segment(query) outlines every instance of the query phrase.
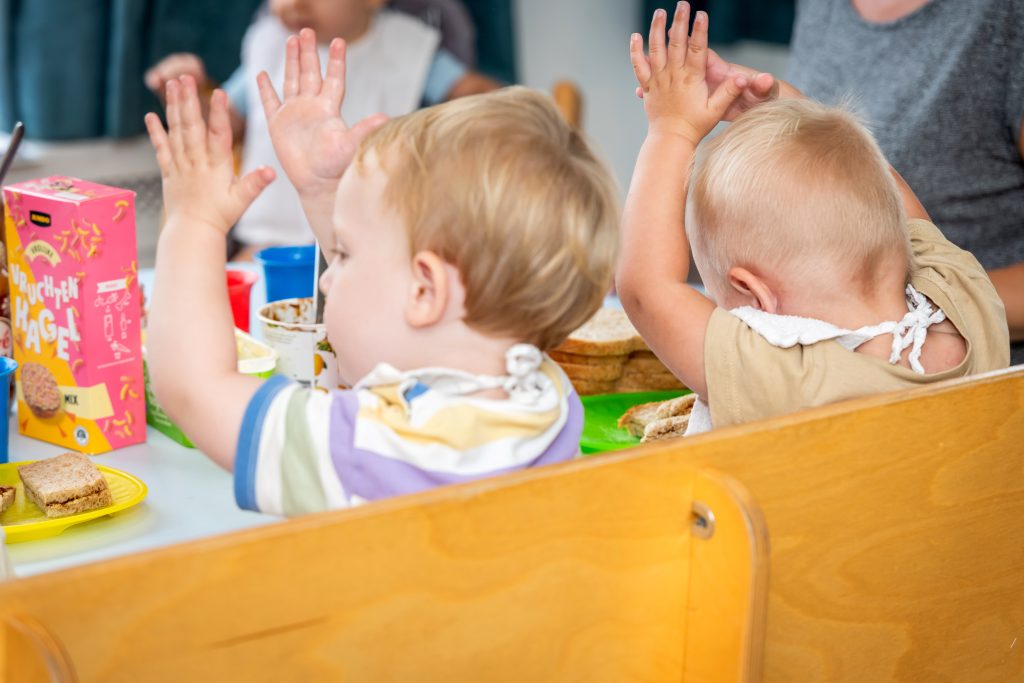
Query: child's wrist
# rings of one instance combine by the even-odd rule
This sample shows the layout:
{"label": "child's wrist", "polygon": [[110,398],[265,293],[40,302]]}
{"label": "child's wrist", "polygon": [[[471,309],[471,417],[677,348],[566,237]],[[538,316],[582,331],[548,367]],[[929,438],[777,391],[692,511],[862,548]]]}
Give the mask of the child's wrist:
{"label": "child's wrist", "polygon": [[175,239],[180,239],[182,235],[195,240],[225,241],[231,225],[205,217],[197,216],[193,214],[168,214],[161,236],[169,236]]}
{"label": "child's wrist", "polygon": [[311,200],[316,201],[328,197],[332,203],[341,179],[340,177],[336,179],[324,180],[320,180],[310,183],[305,183],[300,187],[296,185],[296,189],[298,194],[302,200]]}
{"label": "child's wrist", "polygon": [[689,122],[681,119],[660,119],[649,124],[648,137],[653,137],[667,139],[679,139],[688,143],[696,148],[706,134]]}

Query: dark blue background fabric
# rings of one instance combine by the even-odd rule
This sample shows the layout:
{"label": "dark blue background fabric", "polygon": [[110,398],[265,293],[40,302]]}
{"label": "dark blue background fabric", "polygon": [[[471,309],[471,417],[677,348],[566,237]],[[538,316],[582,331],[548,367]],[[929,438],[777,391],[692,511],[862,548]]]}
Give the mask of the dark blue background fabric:
{"label": "dark blue background fabric", "polygon": [[57,140],[97,137],[126,137],[143,132],[143,113],[160,108],[157,102],[141,80],[146,69],[168,53],[185,51],[201,55],[212,78],[218,81],[226,78],[238,64],[242,37],[260,0],[115,0],[0,0],[0,129],[10,129],[17,119],[25,122],[27,135],[34,139]]}
{"label": "dark blue background fabric", "polygon": [[[710,17],[709,40],[716,44],[729,43],[741,40],[753,40],[787,44],[790,39],[794,18],[795,0],[690,0],[693,11],[702,10],[707,11]],[[646,35],[646,29],[655,10],[659,8],[665,9],[671,17],[676,5],[676,0],[645,0],[640,32]]]}
{"label": "dark blue background fabric", "polygon": [[[143,84],[143,73],[161,58],[175,52],[192,52],[202,57],[209,75],[216,82],[224,82],[239,64],[242,38],[262,0],[11,0],[0,0],[0,130],[10,130],[17,119],[25,122],[27,137],[44,140],[134,136],[144,132],[143,115],[148,111],[160,111],[159,103]],[[516,81],[514,30],[511,0],[463,0],[476,25],[478,69],[509,84]]]}

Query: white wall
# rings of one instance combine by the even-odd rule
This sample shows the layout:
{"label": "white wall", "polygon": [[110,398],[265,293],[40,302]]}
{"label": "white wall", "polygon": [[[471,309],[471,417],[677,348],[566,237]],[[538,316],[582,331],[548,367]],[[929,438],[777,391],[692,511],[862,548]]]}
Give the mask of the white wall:
{"label": "white wall", "polygon": [[624,196],[637,153],[646,133],[646,122],[641,103],[634,95],[635,82],[628,54],[628,38],[637,26],[641,3],[637,0],[516,0],[515,9],[519,78],[527,86],[549,91],[554,82],[564,79],[574,81],[583,92],[583,128],[596,143],[613,169]]}
{"label": "white wall", "polygon": [[[648,18],[641,17],[641,0],[514,0],[519,76],[524,85],[548,91],[557,80],[573,80],[583,93],[583,127],[603,153],[615,173],[624,197],[636,158],[646,132],[646,121],[640,100],[634,96],[635,80],[628,54],[628,41],[631,33],[638,30],[645,35]],[[743,43],[720,50],[724,58],[783,76],[788,59],[788,49],[784,47],[752,43]]]}

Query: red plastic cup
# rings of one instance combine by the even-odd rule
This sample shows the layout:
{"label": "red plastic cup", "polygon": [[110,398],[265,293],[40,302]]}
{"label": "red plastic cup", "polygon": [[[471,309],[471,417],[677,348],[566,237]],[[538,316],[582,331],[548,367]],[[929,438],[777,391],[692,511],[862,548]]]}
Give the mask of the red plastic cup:
{"label": "red plastic cup", "polygon": [[229,298],[235,326],[245,332],[250,332],[250,308],[251,290],[258,277],[255,272],[240,270],[226,270],[226,278]]}

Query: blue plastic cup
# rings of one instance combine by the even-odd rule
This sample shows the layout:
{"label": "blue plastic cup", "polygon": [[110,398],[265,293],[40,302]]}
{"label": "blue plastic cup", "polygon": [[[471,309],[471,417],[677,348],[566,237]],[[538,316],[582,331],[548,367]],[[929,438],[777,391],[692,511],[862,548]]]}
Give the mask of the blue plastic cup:
{"label": "blue plastic cup", "polygon": [[263,266],[267,300],[269,302],[285,299],[309,297],[313,296],[315,283],[315,244],[306,246],[290,246],[266,248],[256,253],[254,259]]}
{"label": "blue plastic cup", "polygon": [[12,358],[0,357],[0,418],[0,463],[5,463],[9,461],[9,439],[10,407],[9,403],[11,383],[18,365]]}

